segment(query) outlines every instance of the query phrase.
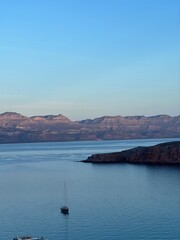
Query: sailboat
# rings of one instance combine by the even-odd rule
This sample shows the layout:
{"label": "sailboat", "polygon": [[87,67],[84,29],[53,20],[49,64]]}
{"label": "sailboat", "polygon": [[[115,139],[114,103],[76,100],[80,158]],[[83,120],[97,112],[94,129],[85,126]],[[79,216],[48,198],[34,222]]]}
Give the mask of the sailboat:
{"label": "sailboat", "polygon": [[61,212],[61,213],[65,214],[69,214],[69,208],[67,206],[67,193],[66,184],[64,181],[64,185],[65,197],[65,205],[60,208]]}
{"label": "sailboat", "polygon": [[64,214],[69,214],[69,208],[66,206],[62,206],[61,208],[61,212]]}

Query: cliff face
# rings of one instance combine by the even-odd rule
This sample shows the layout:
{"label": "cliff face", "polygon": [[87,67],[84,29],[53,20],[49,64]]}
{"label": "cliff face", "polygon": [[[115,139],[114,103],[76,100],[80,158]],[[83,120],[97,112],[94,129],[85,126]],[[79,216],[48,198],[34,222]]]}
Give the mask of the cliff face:
{"label": "cliff face", "polygon": [[51,141],[66,141],[89,140],[112,140],[119,139],[152,138],[161,138],[180,137],[180,116],[174,117],[166,115],[162,115],[150,117],[140,116],[131,116],[127,117],[117,116],[106,116],[98,118],[79,121],[72,121],[61,114],[57,115],[37,116],[30,117],[22,116],[21,114],[8,112],[6,113],[0,114],[0,143],[19,142],[28,142]]}
{"label": "cliff face", "polygon": [[54,115],[42,116],[26,117],[21,115],[17,113],[12,113],[6,112],[8,113],[0,114],[0,143],[6,143],[25,142],[29,142],[52,141],[66,141],[75,140],[70,136],[70,132],[74,129],[76,124],[73,124],[69,119],[62,115]]}
{"label": "cliff face", "polygon": [[139,147],[128,150],[127,150],[120,152],[111,153],[103,154],[97,154],[93,155],[83,162],[100,163],[126,163],[147,164],[180,164],[180,141],[176,141],[178,142],[172,142],[164,143],[149,147]]}
{"label": "cliff face", "polygon": [[95,132],[99,139],[103,139],[107,140],[112,139],[119,139],[142,138],[151,138],[174,137],[178,137],[180,134],[180,116],[176,117],[171,117],[167,115],[160,115],[158,116],[149,117],[141,116],[137,116],[123,117],[119,116],[111,117],[108,116],[99,118],[92,120],[81,121],[82,125],[85,125],[85,127],[91,129],[92,132]]}

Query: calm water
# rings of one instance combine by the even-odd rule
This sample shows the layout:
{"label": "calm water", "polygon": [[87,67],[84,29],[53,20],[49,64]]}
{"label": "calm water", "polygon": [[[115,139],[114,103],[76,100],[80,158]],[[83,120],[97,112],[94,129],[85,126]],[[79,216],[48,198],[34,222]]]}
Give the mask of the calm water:
{"label": "calm water", "polygon": [[[0,145],[0,240],[10,240],[17,235],[31,235],[35,237],[45,236],[50,240],[79,240],[77,239],[90,240],[94,239],[103,240],[140,240],[153,239],[158,240],[162,240],[166,239],[171,240],[180,239],[180,167],[141,166],[126,164],[104,165],[98,165],[81,163],[76,161],[85,159],[90,155],[96,153],[118,151],[138,146],[144,146],[153,145],[157,143],[169,141],[174,139],[162,139],[158,140],[105,141],[93,142],[42,143],[30,144],[18,144]],[[61,205],[64,205],[65,198],[64,189],[64,182],[66,182],[67,188],[67,201],[70,208],[70,212],[69,216],[62,215],[59,210]]]}

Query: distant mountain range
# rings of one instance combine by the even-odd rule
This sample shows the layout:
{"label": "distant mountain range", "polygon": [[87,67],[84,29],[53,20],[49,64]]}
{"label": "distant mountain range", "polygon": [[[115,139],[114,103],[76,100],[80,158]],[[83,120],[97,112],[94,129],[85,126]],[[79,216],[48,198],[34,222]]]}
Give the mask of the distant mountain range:
{"label": "distant mountain range", "polygon": [[56,115],[39,116],[27,117],[14,112],[6,112],[0,115],[0,143],[13,143],[36,142],[66,141],[100,140],[108,140],[131,139],[154,138],[176,138],[180,137],[180,116],[172,117],[168,115],[159,115],[150,117],[140,116],[129,116],[125,117],[119,116],[105,116],[93,119],[88,119],[80,121],[72,121],[66,117],[60,114]]}

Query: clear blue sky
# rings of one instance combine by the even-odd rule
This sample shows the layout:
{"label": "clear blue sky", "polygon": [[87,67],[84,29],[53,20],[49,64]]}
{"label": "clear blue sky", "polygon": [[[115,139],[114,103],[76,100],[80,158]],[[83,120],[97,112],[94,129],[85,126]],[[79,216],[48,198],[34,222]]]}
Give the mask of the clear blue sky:
{"label": "clear blue sky", "polygon": [[57,114],[61,113],[73,120],[78,120],[98,117],[104,115],[145,115],[168,114],[174,116],[180,114],[180,0],[174,0],[0,0],[0,113],[7,111],[14,111],[29,116],[36,115]]}

